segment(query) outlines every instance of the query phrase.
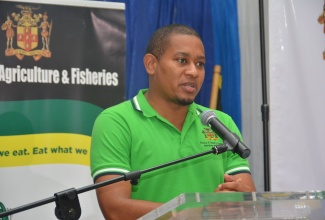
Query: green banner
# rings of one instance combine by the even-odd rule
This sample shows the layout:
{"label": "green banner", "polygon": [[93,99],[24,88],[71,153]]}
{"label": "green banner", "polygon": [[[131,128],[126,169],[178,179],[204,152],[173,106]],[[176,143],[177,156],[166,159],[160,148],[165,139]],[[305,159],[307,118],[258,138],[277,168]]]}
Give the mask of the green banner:
{"label": "green banner", "polygon": [[[94,120],[103,109],[124,101],[125,93],[126,30],[124,4],[92,1],[67,1],[48,3],[34,1],[0,1],[0,162],[0,171],[1,181],[0,196],[1,211],[10,209],[51,196],[55,193],[74,187],[82,187],[93,183],[90,175],[89,164],[91,133]],[[81,199],[82,219],[101,219],[102,217],[95,195],[95,191],[91,191]],[[54,212],[54,204],[50,206],[39,207],[22,213],[15,214],[14,219],[56,219]]]}
{"label": "green banner", "polygon": [[[123,101],[125,96],[125,19],[123,10],[53,5],[17,2],[0,2],[0,20],[1,24],[0,41],[0,161],[0,167],[28,165],[32,164],[18,162],[14,164],[11,159],[15,159],[14,151],[21,149],[30,149],[19,158],[27,157],[26,162],[32,159],[38,160],[39,155],[31,153],[34,147],[41,148],[47,146],[68,148],[74,148],[75,135],[84,135],[90,138],[92,125],[97,115],[105,108]],[[37,139],[38,135],[49,134],[58,135],[57,134],[70,134],[72,142],[65,145],[56,140],[54,146],[49,137],[41,142],[34,143],[30,139],[30,135]],[[44,163],[64,163],[69,162],[56,156],[57,160],[40,160]],[[70,157],[76,157],[73,163],[88,164],[78,159],[80,155],[74,152],[70,152]],[[84,148],[89,152],[89,145]],[[8,165],[5,160],[11,161]]]}

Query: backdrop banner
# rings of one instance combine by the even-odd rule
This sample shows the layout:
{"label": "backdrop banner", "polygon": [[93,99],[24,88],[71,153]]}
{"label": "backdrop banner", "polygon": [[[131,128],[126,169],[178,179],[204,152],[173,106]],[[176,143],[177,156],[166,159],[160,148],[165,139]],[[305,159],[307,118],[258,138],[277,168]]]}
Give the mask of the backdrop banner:
{"label": "backdrop banner", "polygon": [[325,164],[325,151],[323,138],[325,133],[325,118],[324,114],[325,104],[324,99],[325,71],[325,59],[324,55],[325,47],[324,16],[324,0],[307,1],[303,0],[288,1],[284,0],[271,0],[269,4],[269,47],[270,109],[270,143],[271,191],[280,191],[325,190],[325,182],[324,170]]}
{"label": "backdrop banner", "polygon": [[[102,110],[125,100],[125,78],[126,32],[124,4],[120,3],[80,1],[75,2],[65,1],[48,4],[35,1],[0,1],[0,8],[0,173],[0,208],[5,209],[11,209],[53,196],[57,192],[72,188],[78,188],[93,184],[90,173],[89,160],[91,133],[92,127],[95,119]],[[103,218],[98,206],[94,190],[79,195],[82,212],[81,219],[99,219]],[[55,203],[53,203],[15,214],[13,219],[56,219],[54,213]]]}

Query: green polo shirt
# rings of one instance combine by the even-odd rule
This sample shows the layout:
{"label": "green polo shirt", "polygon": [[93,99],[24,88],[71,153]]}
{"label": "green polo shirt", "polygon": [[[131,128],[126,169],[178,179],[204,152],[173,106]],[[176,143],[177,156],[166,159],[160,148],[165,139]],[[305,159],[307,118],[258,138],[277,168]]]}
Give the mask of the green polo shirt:
{"label": "green polo shirt", "polygon": [[[100,176],[110,174],[121,174],[137,170],[141,171],[182,158],[211,150],[213,146],[223,143],[222,139],[215,134],[209,127],[202,125],[200,118],[200,112],[209,109],[194,103],[188,106],[188,111],[182,131],[179,130],[154,110],[147,101],[143,94],[148,90],[140,90],[137,96],[130,100],[104,110],[97,118],[94,125],[91,144],[91,173],[94,180]],[[248,162],[232,152],[228,151],[219,155],[209,154],[194,159],[142,174],[137,185],[132,186],[132,198],[160,202],[166,202],[182,193],[201,192],[213,192],[222,181],[225,173],[231,174],[243,172],[250,172]],[[231,118],[223,112],[216,111],[218,119],[241,138],[239,130]]]}

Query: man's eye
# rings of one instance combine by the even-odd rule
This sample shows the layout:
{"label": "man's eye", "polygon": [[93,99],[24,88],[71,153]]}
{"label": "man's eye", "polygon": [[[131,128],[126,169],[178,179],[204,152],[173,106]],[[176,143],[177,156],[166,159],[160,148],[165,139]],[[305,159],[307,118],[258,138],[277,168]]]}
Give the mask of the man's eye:
{"label": "man's eye", "polygon": [[199,62],[198,61],[197,66],[202,67],[206,66],[205,65],[205,63],[203,62]]}
{"label": "man's eye", "polygon": [[179,58],[177,61],[181,63],[186,63],[186,60],[182,58]]}

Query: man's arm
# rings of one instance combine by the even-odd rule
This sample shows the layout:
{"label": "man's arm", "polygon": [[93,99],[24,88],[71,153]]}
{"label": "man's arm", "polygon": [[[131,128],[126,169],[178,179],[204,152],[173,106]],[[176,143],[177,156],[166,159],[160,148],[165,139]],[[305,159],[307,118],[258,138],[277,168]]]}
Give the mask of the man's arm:
{"label": "man's arm", "polygon": [[231,175],[225,174],[224,177],[225,182],[219,185],[215,191],[216,192],[228,191],[247,192],[255,192],[256,190],[253,180],[250,174],[248,173],[239,173],[241,174]]}
{"label": "man's arm", "polygon": [[[115,183],[96,189],[97,197],[101,210],[105,218],[109,220],[122,219],[136,219],[153,210],[163,204],[148,201],[131,199],[131,185],[130,181],[123,181]],[[97,179],[96,183],[104,181],[110,179],[115,178],[120,176],[116,175],[105,175],[107,176],[102,176]]]}

